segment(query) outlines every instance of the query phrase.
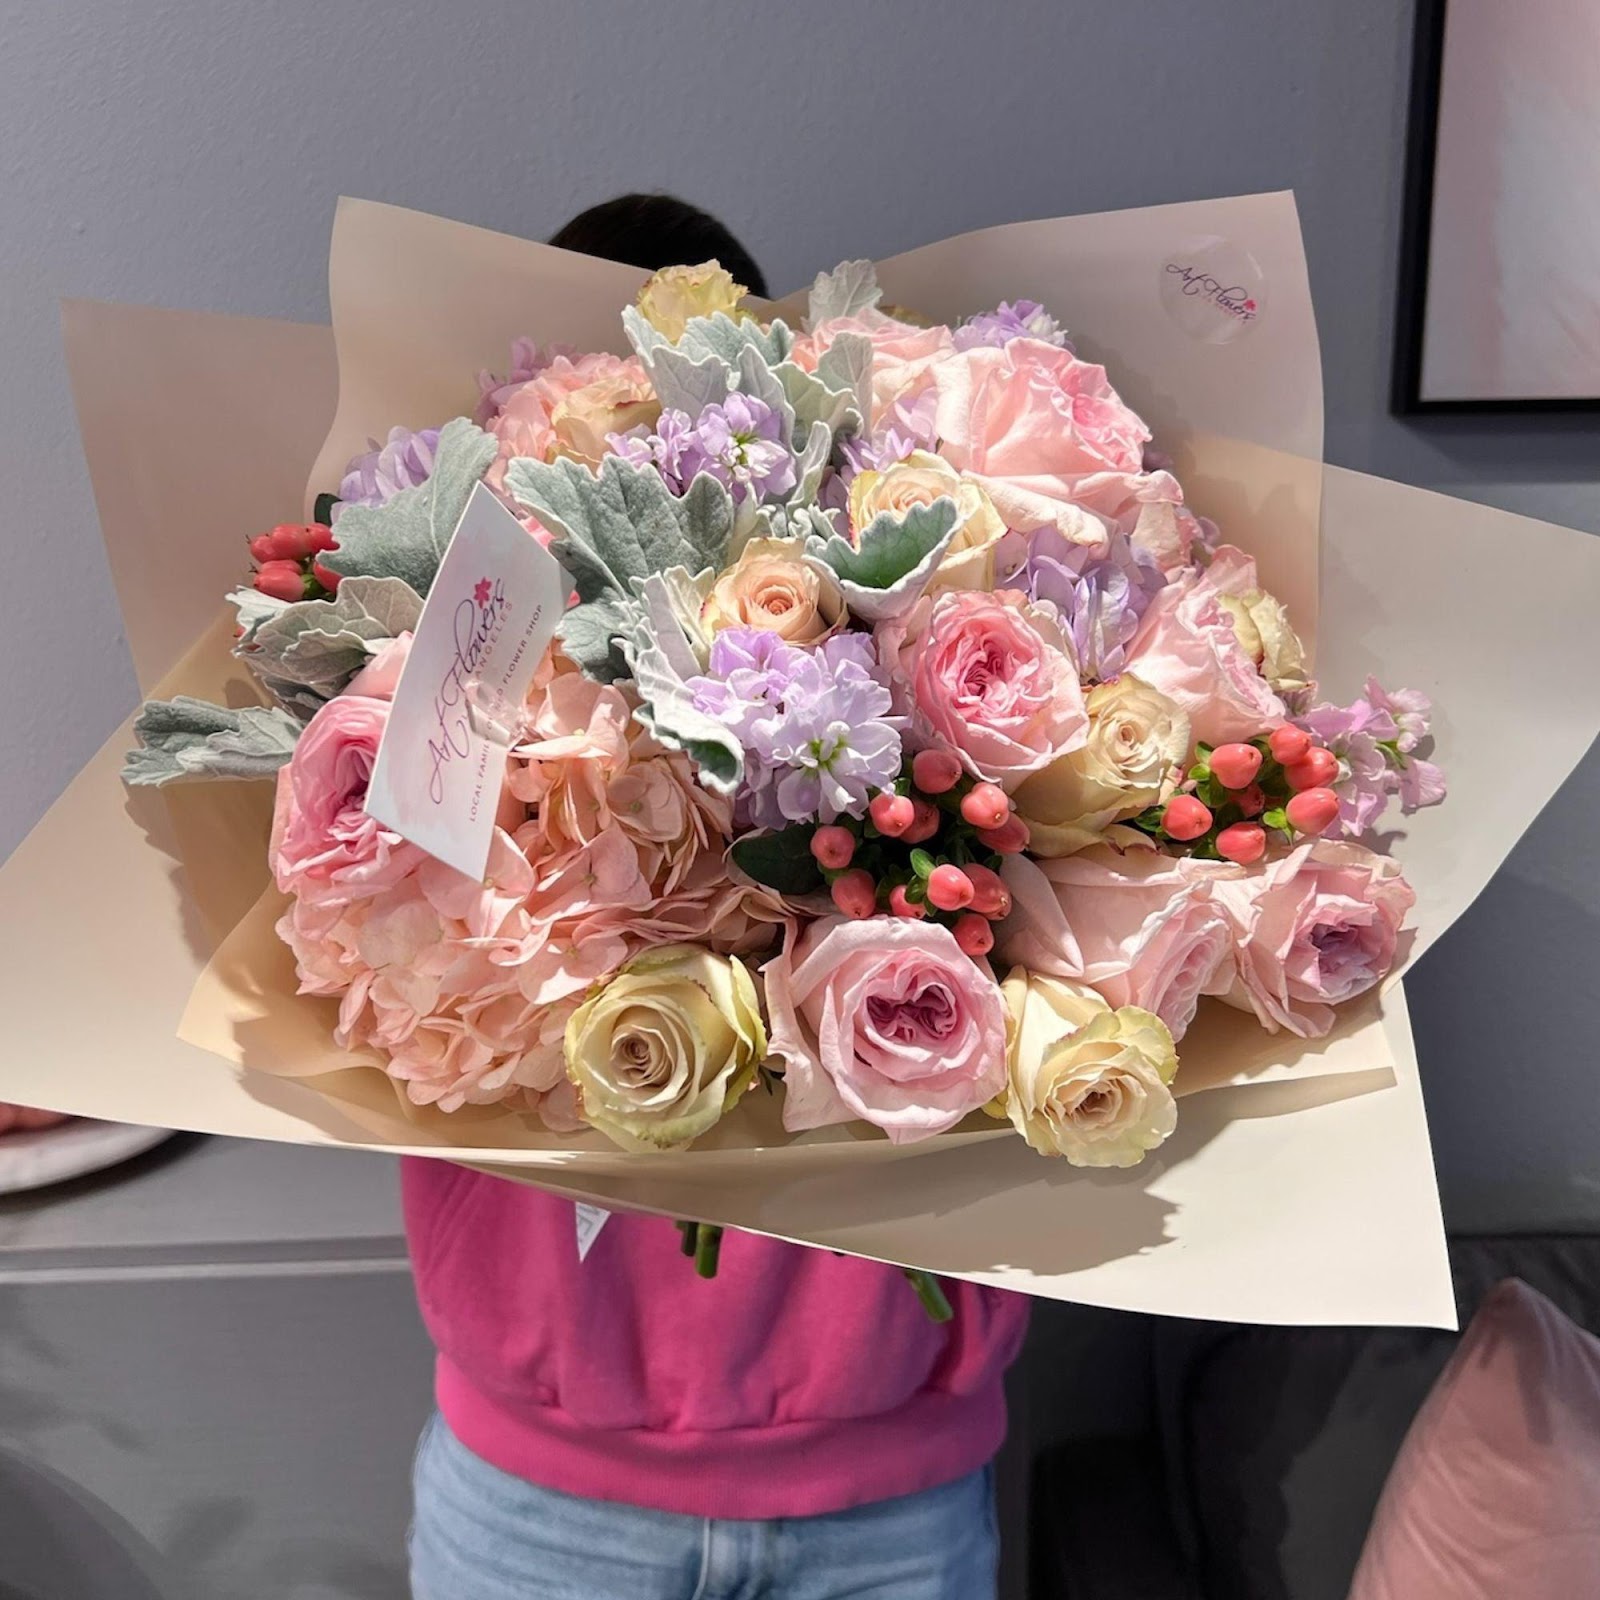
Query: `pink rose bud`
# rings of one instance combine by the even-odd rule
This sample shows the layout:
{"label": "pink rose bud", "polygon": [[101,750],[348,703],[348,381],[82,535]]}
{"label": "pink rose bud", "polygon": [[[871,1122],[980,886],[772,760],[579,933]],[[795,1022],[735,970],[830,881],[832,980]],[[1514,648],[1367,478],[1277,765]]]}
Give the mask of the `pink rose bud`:
{"label": "pink rose bud", "polygon": [[915,754],[912,764],[913,780],[917,788],[927,795],[938,795],[946,792],[958,782],[963,770],[960,760],[951,752],[940,749],[925,749]]}
{"label": "pink rose bud", "polygon": [[304,599],[306,594],[305,576],[297,562],[286,560],[271,560],[262,564],[254,575],[253,584],[258,591],[276,599],[293,602]]}
{"label": "pink rose bud", "polygon": [[1253,783],[1262,766],[1262,754],[1254,745],[1238,742],[1220,745],[1214,749],[1209,759],[1210,772],[1229,790],[1243,790]]}
{"label": "pink rose bud", "polygon": [[874,797],[869,804],[869,816],[879,832],[888,837],[897,838],[904,834],[916,821],[916,812],[911,798],[885,791]]}
{"label": "pink rose bud", "polygon": [[1285,766],[1285,775],[1291,787],[1296,790],[1304,790],[1331,785],[1338,775],[1338,761],[1332,752],[1322,747],[1311,747],[1300,760]]}
{"label": "pink rose bud", "polygon": [[1266,793],[1259,784],[1252,783],[1235,797],[1236,802],[1247,817],[1257,817],[1266,809],[1267,803]]}
{"label": "pink rose bud", "polygon": [[1001,826],[991,829],[979,829],[977,837],[986,848],[1000,854],[1016,854],[1025,849],[1029,841],[1030,833],[1027,825],[1021,818],[1012,813]]}
{"label": "pink rose bud", "polygon": [[1311,748],[1311,736],[1307,731],[1291,724],[1283,724],[1271,732],[1268,743],[1271,756],[1282,765],[1289,766],[1301,760]]}
{"label": "pink rose bud", "polygon": [[831,886],[831,896],[838,910],[848,918],[859,920],[871,917],[876,909],[876,887],[870,873],[861,868],[854,868],[843,873]]}
{"label": "pink rose bud", "polygon": [[325,566],[320,560],[312,560],[312,572],[317,581],[330,592],[337,591],[342,575]]}
{"label": "pink rose bud", "polygon": [[1339,798],[1331,788],[1319,786],[1305,789],[1290,798],[1285,809],[1289,824],[1300,833],[1313,836],[1322,834],[1337,818],[1340,807]]}
{"label": "pink rose bud", "polygon": [[915,819],[912,825],[901,837],[906,844],[912,845],[924,843],[938,833],[941,821],[940,813],[937,807],[919,795],[911,797],[915,812]]}
{"label": "pink rose bud", "polygon": [[1006,917],[1011,909],[1011,894],[1001,877],[991,869],[979,864],[972,864],[962,868],[975,888],[970,909],[984,917],[996,919]]}
{"label": "pink rose bud", "polygon": [[836,870],[848,867],[856,848],[855,836],[847,829],[836,825],[825,825],[817,828],[810,839],[810,852],[822,867]]}
{"label": "pink rose bud", "polygon": [[1213,824],[1213,813],[1193,795],[1181,794],[1170,799],[1163,813],[1162,827],[1171,839],[1186,842],[1201,837],[1209,831]]}
{"label": "pink rose bud", "polygon": [[998,829],[1004,825],[1012,812],[1009,797],[996,784],[980,781],[960,802],[960,811],[963,819],[978,829]]}
{"label": "pink rose bud", "polygon": [[962,910],[972,902],[975,890],[972,881],[962,869],[947,863],[935,867],[928,878],[927,897],[929,902],[940,910],[949,911]]}
{"label": "pink rose bud", "polygon": [[1266,835],[1264,829],[1256,823],[1240,822],[1221,830],[1216,841],[1218,852],[1225,858],[1238,864],[1248,865],[1260,859],[1266,849]]}
{"label": "pink rose bud", "polygon": [[904,885],[897,885],[890,890],[888,904],[891,915],[899,918],[918,920],[926,917],[926,908],[922,903],[909,901]]}
{"label": "pink rose bud", "polygon": [[994,946],[994,936],[990,923],[984,916],[968,911],[958,917],[952,928],[953,935],[960,948],[968,955],[976,958],[987,954]]}

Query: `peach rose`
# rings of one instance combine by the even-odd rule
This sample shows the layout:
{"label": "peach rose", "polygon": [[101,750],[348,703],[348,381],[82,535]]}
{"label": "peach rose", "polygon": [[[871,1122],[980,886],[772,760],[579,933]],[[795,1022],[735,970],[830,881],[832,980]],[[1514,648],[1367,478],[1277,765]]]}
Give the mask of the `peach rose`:
{"label": "peach rose", "polygon": [[714,632],[730,626],[746,626],[774,632],[787,642],[798,645],[814,643],[832,634],[844,621],[845,605],[836,575],[822,563],[808,558],[798,540],[757,538],[746,544],[734,566],[717,579],[701,613],[705,627]]}
{"label": "peach rose", "polygon": [[948,497],[955,503],[959,518],[956,532],[932,578],[929,589],[948,588],[987,591],[993,589],[998,551],[1010,534],[984,490],[973,480],[965,478],[938,455],[919,450],[881,470],[862,470],[852,479],[849,492],[849,515],[852,528],[858,533],[885,511],[902,518],[911,508]]}
{"label": "peach rose", "polygon": [[1333,1008],[1355,998],[1381,981],[1395,965],[1399,929],[1416,900],[1397,863],[1358,844],[1320,840],[1245,872],[1217,872],[1213,896],[1230,917],[1236,950],[1236,974],[1225,999],[1233,1006],[1253,1011],[1269,1032],[1284,1028],[1302,1037],[1320,1037],[1333,1025]]}
{"label": "peach rose", "polygon": [[880,1127],[898,1144],[941,1133],[1002,1092],[1005,1084],[1006,1024],[1000,990],[989,973],[961,951],[949,929],[932,923],[875,918],[861,922],[829,917],[813,923],[763,968],[773,1053],[785,1062],[784,1126],[793,1132],[861,1118]]}
{"label": "peach rose", "polygon": [[1125,666],[1177,703],[1190,716],[1193,738],[1212,744],[1249,740],[1285,718],[1287,709],[1266,681],[1242,641],[1224,601],[1246,575],[1254,587],[1254,563],[1234,547],[1223,546],[1208,568],[1184,570],[1155,595],[1125,656]]}
{"label": "peach rose", "polygon": [[1213,894],[1217,874],[1186,858],[1169,856],[1150,847],[1119,848],[1106,843],[1065,858],[1036,862],[1020,855],[1007,857],[1002,874],[1012,896],[1012,912],[1000,928],[997,949],[1002,959],[1038,973],[1080,980],[1094,988],[1110,1006],[1138,1006],[1159,1016],[1176,1040],[1182,1037],[1192,1022],[1202,995],[1227,993],[1232,983],[1233,923]]}
{"label": "peach rose", "polygon": [[873,309],[848,317],[837,318],[820,324],[796,341],[791,357],[806,370],[814,370],[817,361],[840,334],[851,333],[867,337],[873,345],[871,427],[878,428],[893,420],[894,415],[913,406],[920,395],[931,387],[936,367],[954,353],[953,337],[948,326],[916,326]]}
{"label": "peach rose", "polygon": [[918,728],[928,739],[953,751],[971,773],[1009,790],[1084,742],[1089,726],[1082,690],[1066,639],[1052,611],[1031,606],[1020,593],[1003,590],[992,594],[952,591],[922,598],[903,622],[882,625],[879,632],[885,659],[895,660],[914,701]]}
{"label": "peach rose", "polygon": [[596,469],[605,455],[612,452],[607,435],[627,432],[636,427],[654,427],[662,409],[645,374],[632,363],[623,363],[626,370],[608,373],[559,399],[549,414],[555,440],[554,453]]}

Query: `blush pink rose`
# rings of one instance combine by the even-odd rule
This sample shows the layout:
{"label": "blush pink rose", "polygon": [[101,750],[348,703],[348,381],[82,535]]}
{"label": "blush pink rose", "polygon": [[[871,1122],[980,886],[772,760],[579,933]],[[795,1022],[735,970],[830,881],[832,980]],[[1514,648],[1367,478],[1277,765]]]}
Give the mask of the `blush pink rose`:
{"label": "blush pink rose", "polygon": [[914,1142],[945,1131],[1003,1091],[1006,1080],[1006,1013],[1000,990],[989,972],[964,954],[944,926],[896,919],[847,920],[832,917],[813,923],[763,969],[773,1052],[785,1061],[784,1125],[792,1132],[861,1118],[883,1129],[894,1143]]}
{"label": "blush pink rose", "polygon": [[369,816],[363,805],[389,709],[387,701],[347,693],[328,702],[315,714],[298,740],[291,760],[279,771],[268,857],[279,890],[332,903],[381,893],[399,882],[425,859],[423,852]]}
{"label": "blush pink rose", "polygon": [[1079,543],[1104,542],[1106,524],[1131,527],[1141,498],[1181,502],[1181,491],[1169,473],[1145,473],[1142,454],[1150,431],[1109,384],[1105,370],[1047,342],[1021,338],[1000,347],[976,347],[939,364],[932,375],[937,392],[936,424],[941,456],[978,479],[1009,526],[1023,532],[1051,524]]}
{"label": "blush pink rose", "polygon": [[1103,844],[1064,858],[1037,861],[1018,855],[1007,857],[1002,875],[1012,895],[1012,912],[999,930],[998,953],[1003,961],[1046,975],[1078,980],[1095,989],[1113,1008],[1133,1005],[1156,1014],[1178,1040],[1192,1024],[1201,996],[1226,994],[1233,983],[1233,922],[1212,896],[1212,877],[1187,858],[1171,857],[1149,847]]}
{"label": "blush pink rose", "polygon": [[1237,1008],[1252,1010],[1269,1032],[1284,1028],[1301,1037],[1320,1037],[1331,1028],[1335,1007],[1361,995],[1382,980],[1395,965],[1399,930],[1416,897],[1395,862],[1357,844],[1322,840],[1304,845],[1282,858],[1246,872],[1216,872],[1213,894],[1233,922],[1236,957],[1235,981],[1225,999]]}
{"label": "blush pink rose", "polygon": [[1206,569],[1186,569],[1159,591],[1147,610],[1125,660],[1126,668],[1173,700],[1188,714],[1194,739],[1213,744],[1252,739],[1287,716],[1286,708],[1264,679],[1253,658],[1242,643],[1223,597],[1236,593],[1247,572],[1253,585],[1254,562],[1232,546],[1223,546]]}
{"label": "blush pink rose", "polygon": [[878,429],[915,411],[919,398],[931,389],[935,368],[954,353],[953,338],[948,326],[920,327],[898,320],[874,309],[856,315],[828,320],[795,341],[792,358],[806,370],[814,370],[818,359],[841,334],[860,334],[873,343],[872,387],[873,413],[870,424]]}
{"label": "blush pink rose", "polygon": [[1052,613],[1029,605],[1020,593],[1004,590],[993,593],[948,591],[922,598],[903,622],[883,624],[879,639],[886,659],[894,660],[915,704],[918,728],[926,741],[952,749],[971,773],[1009,790],[1087,740],[1089,725],[1082,689],[1067,641]]}
{"label": "blush pink rose", "polygon": [[384,701],[392,701],[408,656],[412,638],[411,631],[404,631],[397,637],[388,641],[356,675],[346,687],[346,694]]}

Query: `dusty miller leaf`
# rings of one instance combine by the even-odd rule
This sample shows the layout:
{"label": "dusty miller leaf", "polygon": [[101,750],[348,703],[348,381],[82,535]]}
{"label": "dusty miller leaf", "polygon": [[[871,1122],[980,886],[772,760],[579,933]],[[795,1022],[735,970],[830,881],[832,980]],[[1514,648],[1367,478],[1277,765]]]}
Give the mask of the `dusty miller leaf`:
{"label": "dusty miller leaf", "polygon": [[133,725],[141,747],[128,753],[122,780],[133,786],[158,785],[184,778],[259,778],[271,776],[290,759],[303,725],[282,709],[253,707],[234,710],[182,695],[170,701],[147,701]]}
{"label": "dusty miller leaf", "polygon": [[238,626],[242,631],[235,644],[235,654],[248,646],[259,627],[289,607],[290,602],[267,595],[252,587],[242,587],[231,592],[226,598],[235,607]]}
{"label": "dusty miller leaf", "polygon": [[455,418],[441,429],[432,474],[424,484],[401,491],[380,508],[345,504],[337,525],[338,548],[319,557],[326,566],[343,576],[392,577],[404,581],[419,597],[427,595],[447,546],[475,485],[496,457],[498,442],[465,418]]}
{"label": "dusty miller leaf", "polygon": [[636,603],[612,595],[574,605],[565,613],[556,629],[564,650],[590,678],[606,684],[627,678],[630,673],[622,643],[629,637],[638,614]]}
{"label": "dusty miller leaf", "polygon": [[716,355],[706,355],[698,360],[678,350],[633,306],[623,312],[624,327],[663,407],[681,410],[695,418],[709,404],[720,404],[727,397],[731,372],[729,365]]}
{"label": "dusty miller leaf", "polygon": [[[859,431],[870,416],[872,407],[871,376],[873,361],[873,342],[864,334],[844,333],[837,335],[818,361],[815,376],[824,386],[835,409],[840,406],[840,396],[848,397],[848,406],[837,420],[824,411],[816,413],[837,430]],[[847,428],[846,420],[851,410],[855,415],[854,428]]]}
{"label": "dusty miller leaf", "polygon": [[821,323],[841,317],[856,315],[877,305],[881,297],[873,263],[862,259],[842,263],[831,272],[818,273],[810,293],[806,326],[812,330]]}
{"label": "dusty miller leaf", "polygon": [[957,529],[958,511],[954,500],[944,496],[926,505],[915,505],[902,516],[887,511],[874,518],[854,544],[834,533],[826,539],[814,537],[808,541],[809,552],[826,562],[838,575],[851,614],[875,622],[900,616],[918,600]]}
{"label": "dusty miller leaf", "polygon": [[397,577],[354,577],[343,580],[333,599],[295,602],[263,620],[235,650],[263,679],[298,684],[326,699],[340,692],[349,681],[384,644],[416,626],[423,607],[421,596]]}

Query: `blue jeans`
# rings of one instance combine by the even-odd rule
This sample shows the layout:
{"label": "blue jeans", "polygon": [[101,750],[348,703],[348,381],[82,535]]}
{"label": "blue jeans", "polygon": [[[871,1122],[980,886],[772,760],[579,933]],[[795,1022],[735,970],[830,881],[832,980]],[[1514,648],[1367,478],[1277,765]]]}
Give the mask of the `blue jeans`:
{"label": "blue jeans", "polygon": [[415,1514],[410,1541],[412,1600],[845,1600],[993,1600],[998,1549],[991,1473],[987,1469],[944,1487],[835,1514],[770,1521],[711,1520],[574,1497],[509,1476],[473,1455],[436,1415],[422,1437],[414,1471]]}

